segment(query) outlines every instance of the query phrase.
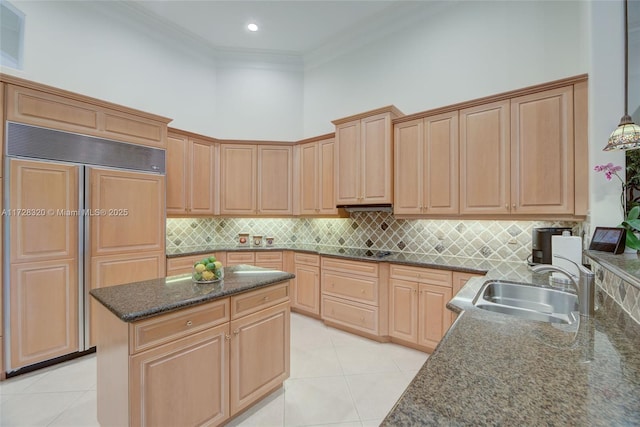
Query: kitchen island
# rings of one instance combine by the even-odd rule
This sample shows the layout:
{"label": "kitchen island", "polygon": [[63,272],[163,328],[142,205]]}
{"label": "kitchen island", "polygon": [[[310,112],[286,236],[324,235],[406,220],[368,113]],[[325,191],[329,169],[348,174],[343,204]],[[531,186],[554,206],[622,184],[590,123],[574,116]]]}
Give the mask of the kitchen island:
{"label": "kitchen island", "polygon": [[210,284],[194,284],[189,274],[91,290],[91,294],[98,302],[97,386],[98,420],[102,426],[163,426],[218,425],[246,409],[281,385],[289,375],[289,281],[295,275],[265,268],[242,265],[226,268],[223,281]]}
{"label": "kitchen island", "polygon": [[512,425],[527,426],[548,425],[605,426],[640,425],[640,327],[598,286],[596,298],[597,310],[595,317],[581,320],[578,324],[564,325],[533,321],[479,309],[471,302],[486,279],[505,279],[542,285],[548,283],[547,275],[534,274],[524,266],[510,272],[489,271],[486,278],[472,278],[447,306],[461,314],[382,423],[383,426],[448,425],[462,426],[493,425]]}

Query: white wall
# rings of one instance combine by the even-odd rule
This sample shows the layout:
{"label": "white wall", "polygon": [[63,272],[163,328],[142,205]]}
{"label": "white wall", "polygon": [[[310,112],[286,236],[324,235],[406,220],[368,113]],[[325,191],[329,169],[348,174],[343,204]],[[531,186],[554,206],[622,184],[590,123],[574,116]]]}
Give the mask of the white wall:
{"label": "white wall", "polygon": [[305,115],[304,132],[307,137],[332,131],[331,120],[391,104],[408,114],[587,72],[586,46],[582,40],[586,37],[580,17],[584,7],[584,2],[494,1],[449,2],[448,7],[437,11],[426,1],[422,10],[414,10],[412,20],[416,24],[322,64],[305,70]]}
{"label": "white wall", "polygon": [[17,71],[3,66],[2,72],[174,119],[170,126],[210,136],[239,139],[297,140],[302,136],[302,70],[294,66],[262,68],[249,61],[237,62],[232,69],[223,64],[220,70],[212,52],[184,39],[175,39],[161,35],[156,21],[142,19],[124,5],[113,2],[20,1],[12,0],[13,4],[25,13],[24,71]]}

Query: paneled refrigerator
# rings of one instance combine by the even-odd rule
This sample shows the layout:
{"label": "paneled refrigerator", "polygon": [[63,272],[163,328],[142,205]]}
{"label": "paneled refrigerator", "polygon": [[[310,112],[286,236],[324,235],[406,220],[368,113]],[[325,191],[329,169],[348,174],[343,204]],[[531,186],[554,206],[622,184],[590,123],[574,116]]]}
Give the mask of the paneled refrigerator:
{"label": "paneled refrigerator", "polygon": [[10,374],[85,351],[96,344],[89,289],[160,277],[165,274],[165,150],[9,122],[6,129],[6,157],[5,170],[9,172],[4,184],[5,245],[4,266],[4,327],[6,372]]}

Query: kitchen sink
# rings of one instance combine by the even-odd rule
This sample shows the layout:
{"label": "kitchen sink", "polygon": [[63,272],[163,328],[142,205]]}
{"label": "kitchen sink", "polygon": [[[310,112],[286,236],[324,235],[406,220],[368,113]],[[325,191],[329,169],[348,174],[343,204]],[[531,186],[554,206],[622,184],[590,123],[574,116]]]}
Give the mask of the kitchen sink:
{"label": "kitchen sink", "polygon": [[542,287],[529,284],[498,280],[486,281],[474,299],[472,304],[481,309],[511,315],[531,320],[554,323],[573,324],[579,317],[578,299],[576,294],[548,287]]}

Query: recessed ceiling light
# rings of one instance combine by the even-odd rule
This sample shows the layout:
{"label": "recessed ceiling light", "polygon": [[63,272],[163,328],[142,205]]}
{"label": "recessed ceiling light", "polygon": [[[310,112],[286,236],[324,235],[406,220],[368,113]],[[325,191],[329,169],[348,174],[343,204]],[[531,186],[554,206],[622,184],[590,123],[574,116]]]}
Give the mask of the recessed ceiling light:
{"label": "recessed ceiling light", "polygon": [[247,29],[252,32],[254,32],[258,31],[258,27],[257,24],[253,23],[249,23],[247,26]]}

